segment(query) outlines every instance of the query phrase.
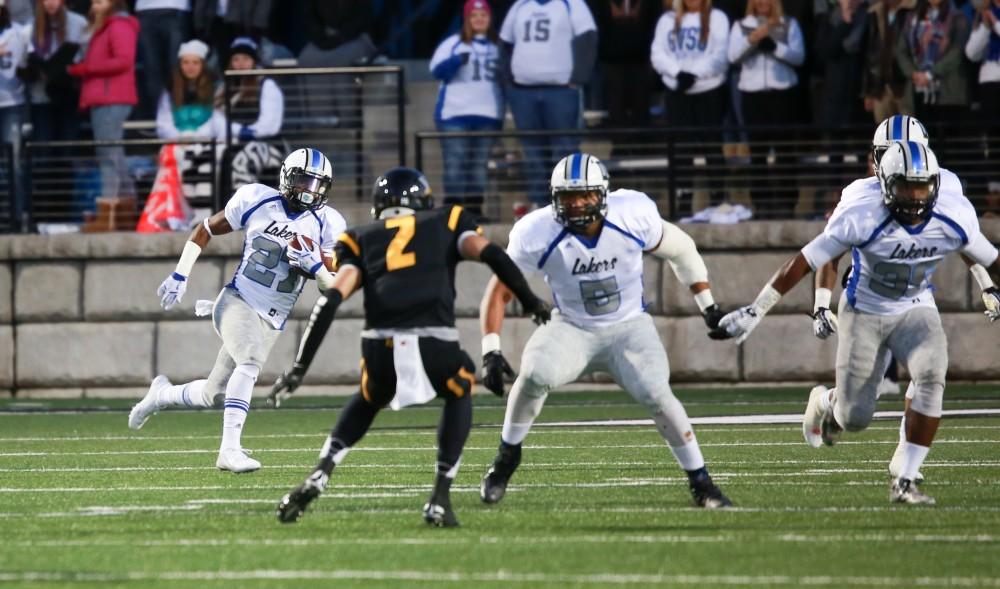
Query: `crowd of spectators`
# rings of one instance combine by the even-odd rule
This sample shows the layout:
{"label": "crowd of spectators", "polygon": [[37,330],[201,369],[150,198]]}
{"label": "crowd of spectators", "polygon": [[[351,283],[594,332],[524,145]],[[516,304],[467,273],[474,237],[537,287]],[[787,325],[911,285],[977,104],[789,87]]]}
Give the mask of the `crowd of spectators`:
{"label": "crowd of spectators", "polygon": [[[578,136],[553,131],[580,128],[585,106],[605,111],[607,128],[646,128],[656,116],[660,124],[690,127],[816,125],[826,127],[880,120],[892,113],[912,113],[930,125],[974,120],[995,121],[1000,113],[1000,0],[467,0],[456,12],[454,3],[430,2],[454,32],[439,39],[430,61],[430,73],[442,83],[432,123],[440,131],[493,131],[502,127],[508,107],[517,128],[536,132],[522,138],[529,199],[538,205],[546,201],[547,172],[552,162],[579,147]],[[0,0],[0,141],[92,139],[111,142],[121,139],[126,119],[155,120],[155,135],[163,139],[234,136],[244,144],[279,136],[285,112],[281,88],[268,77],[244,77],[231,93],[229,129],[221,89],[221,70],[256,68],[276,57],[294,57],[303,68],[363,64],[398,41],[399,32],[378,36],[374,13],[395,11],[393,0],[25,0]],[[474,135],[443,140],[444,196],[477,207],[485,186],[485,161],[494,143],[492,138]],[[133,191],[120,146],[98,147],[102,195],[129,194]],[[763,131],[747,135],[753,162],[773,158],[779,133]],[[344,121],[355,106],[351,97],[336,93],[323,95],[324,104],[306,105],[314,114],[327,109]],[[421,10],[398,17],[419,24]],[[691,135],[693,141],[718,141],[708,133]],[[770,194],[776,193],[765,177],[757,186]],[[408,36],[419,35],[420,26],[402,26]]]}

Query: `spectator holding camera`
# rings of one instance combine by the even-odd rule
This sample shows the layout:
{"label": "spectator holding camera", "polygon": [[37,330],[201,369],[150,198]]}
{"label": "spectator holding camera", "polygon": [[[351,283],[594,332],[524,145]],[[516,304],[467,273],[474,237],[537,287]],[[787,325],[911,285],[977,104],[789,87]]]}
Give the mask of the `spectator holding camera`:
{"label": "spectator holding camera", "polygon": [[[140,26],[136,18],[127,14],[125,0],[93,0],[89,17],[91,38],[84,59],[68,68],[68,72],[82,80],[79,102],[79,110],[89,110],[94,139],[98,141],[119,141],[123,138],[124,124],[137,101],[135,70],[137,40]],[[134,186],[126,173],[124,148],[120,146],[103,146],[97,148],[102,180],[102,195],[111,197],[134,194]]]}
{"label": "spectator holding camera", "polygon": [[158,104],[156,120],[157,136],[162,139],[175,139],[184,135],[196,137],[212,137],[224,139],[225,131],[225,118],[215,107],[217,88],[216,77],[206,63],[209,47],[200,40],[195,39],[182,44],[178,51],[178,65],[173,75],[170,88],[161,94]]}
{"label": "spectator holding camera", "polygon": [[698,126],[721,126],[726,110],[728,95],[726,83],[729,64],[727,54],[729,31],[728,19],[722,11],[712,8],[711,0],[674,0],[672,8],[661,16],[657,24],[651,51],[652,64],[667,89],[667,118],[671,125]]}
{"label": "spectator holding camera", "polygon": [[[798,78],[794,68],[804,63],[805,53],[803,35],[796,19],[785,16],[781,0],[748,0],[745,17],[734,24],[729,37],[728,56],[731,63],[741,65],[738,87],[740,91],[745,122],[750,126],[767,126],[773,129],[752,132],[749,137],[755,170],[769,170],[768,153],[777,148],[773,141],[781,136],[778,126],[790,123],[796,108],[796,89]],[[766,192],[753,191],[752,196],[758,217],[776,216],[791,210],[795,193],[769,173]],[[776,159],[782,154],[775,153]]]}
{"label": "spectator holding camera", "polygon": [[941,123],[954,122],[961,119],[968,103],[966,71],[962,59],[963,51],[969,36],[969,26],[965,15],[948,0],[920,0],[915,10],[907,18],[902,35],[897,42],[896,55],[901,71],[908,78],[907,93],[912,100],[917,117],[925,123]]}
{"label": "spectator holding camera", "polygon": [[[461,32],[447,37],[437,48],[430,62],[430,71],[441,82],[435,114],[435,126],[440,131],[499,131],[503,125],[504,107],[502,89],[497,78],[499,55],[496,35],[491,28],[491,9],[486,0],[466,0],[463,10],[463,23]],[[444,172],[445,202],[464,204],[473,214],[480,215],[486,181],[486,162],[495,137],[452,137],[441,139]]]}
{"label": "spectator holding camera", "polygon": [[1000,120],[1000,0],[990,0],[979,10],[973,23],[973,29],[965,48],[965,54],[972,62],[982,62],[978,75],[978,98],[981,106],[980,115],[985,116],[987,120]]}

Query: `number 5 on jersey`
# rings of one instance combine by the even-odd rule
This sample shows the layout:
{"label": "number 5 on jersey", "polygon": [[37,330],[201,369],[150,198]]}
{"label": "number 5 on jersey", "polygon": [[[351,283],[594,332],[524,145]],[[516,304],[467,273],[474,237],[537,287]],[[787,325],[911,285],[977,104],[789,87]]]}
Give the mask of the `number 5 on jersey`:
{"label": "number 5 on jersey", "polygon": [[386,229],[398,229],[386,250],[386,266],[388,272],[407,268],[416,265],[416,256],[414,252],[403,252],[413,238],[415,230],[415,216],[408,215],[401,217],[395,217],[386,220],[385,225]]}

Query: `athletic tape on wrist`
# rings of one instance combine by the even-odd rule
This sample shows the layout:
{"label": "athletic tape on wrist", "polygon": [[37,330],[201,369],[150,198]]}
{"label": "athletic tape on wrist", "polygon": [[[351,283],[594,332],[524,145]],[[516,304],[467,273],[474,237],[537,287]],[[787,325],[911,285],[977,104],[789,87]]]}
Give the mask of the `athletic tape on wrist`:
{"label": "athletic tape on wrist", "polygon": [[772,307],[780,300],[782,295],[770,284],[767,284],[762,290],[755,300],[753,304],[759,315],[762,316],[769,312]]}
{"label": "athletic tape on wrist", "polygon": [[489,333],[482,337],[482,355],[484,356],[492,352],[497,352],[501,350],[501,340],[499,334],[495,333]]}
{"label": "athletic tape on wrist", "polygon": [[821,308],[825,308],[830,309],[832,298],[832,290],[825,288],[816,288],[814,296],[814,312]]}
{"label": "athletic tape on wrist", "polygon": [[194,264],[198,258],[202,250],[199,245],[190,240],[186,242],[180,258],[174,272],[185,277],[190,276]]}
{"label": "athletic tape on wrist", "polygon": [[704,312],[707,309],[715,304],[714,298],[711,293],[710,289],[706,289],[694,294],[694,299],[700,311]]}

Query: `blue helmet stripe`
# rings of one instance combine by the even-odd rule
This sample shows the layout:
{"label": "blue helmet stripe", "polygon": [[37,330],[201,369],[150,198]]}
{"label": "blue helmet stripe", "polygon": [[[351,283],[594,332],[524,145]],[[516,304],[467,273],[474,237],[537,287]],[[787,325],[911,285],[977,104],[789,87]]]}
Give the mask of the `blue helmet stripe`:
{"label": "blue helmet stripe", "polygon": [[892,125],[892,135],[890,139],[896,141],[904,139],[902,135],[903,133],[903,121],[904,117],[899,115],[893,116]]}
{"label": "blue helmet stripe", "polygon": [[321,168],[321,155],[317,150],[313,149],[307,149],[311,157],[310,158],[311,163],[309,167],[316,168]]}
{"label": "blue helmet stripe", "polygon": [[921,146],[915,142],[909,140],[906,144],[911,154],[913,167],[914,171],[917,172],[924,171],[924,166],[923,157],[921,151]]}
{"label": "blue helmet stripe", "polygon": [[570,164],[571,168],[570,179],[573,180],[579,180],[581,173],[581,164],[582,158],[580,153],[576,153],[571,156]]}

